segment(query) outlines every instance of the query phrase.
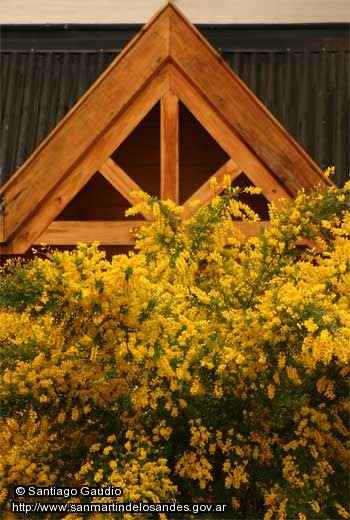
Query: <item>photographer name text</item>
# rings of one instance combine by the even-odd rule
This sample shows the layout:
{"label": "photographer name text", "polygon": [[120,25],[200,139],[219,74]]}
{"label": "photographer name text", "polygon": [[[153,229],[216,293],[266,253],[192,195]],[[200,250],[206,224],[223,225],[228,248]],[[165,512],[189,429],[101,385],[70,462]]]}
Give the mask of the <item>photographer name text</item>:
{"label": "photographer name text", "polygon": [[22,497],[26,496],[35,497],[60,497],[69,498],[82,496],[87,497],[119,497],[123,496],[123,488],[111,486],[101,487],[93,487],[86,485],[78,487],[64,487],[52,486],[42,487],[31,485],[27,486],[17,485],[14,490],[16,497]]}

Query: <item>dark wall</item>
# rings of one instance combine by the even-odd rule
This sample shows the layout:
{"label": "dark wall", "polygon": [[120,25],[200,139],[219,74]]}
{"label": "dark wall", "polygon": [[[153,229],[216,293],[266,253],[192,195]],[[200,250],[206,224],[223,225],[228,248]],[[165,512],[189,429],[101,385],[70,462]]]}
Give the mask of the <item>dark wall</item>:
{"label": "dark wall", "polygon": [[[261,26],[231,26],[199,26],[202,33],[222,55],[226,61],[322,168],[332,165],[336,167],[336,182],[341,186],[349,177],[350,164],[349,155],[349,25]],[[2,28],[0,73],[1,135],[0,184],[4,183],[27,158],[134,35],[141,26],[8,26]]]}

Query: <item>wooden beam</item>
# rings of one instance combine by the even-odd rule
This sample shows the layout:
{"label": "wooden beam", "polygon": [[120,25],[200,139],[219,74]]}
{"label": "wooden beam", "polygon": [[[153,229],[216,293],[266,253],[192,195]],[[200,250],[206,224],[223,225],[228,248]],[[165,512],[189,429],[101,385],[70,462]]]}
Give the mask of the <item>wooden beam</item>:
{"label": "wooden beam", "polygon": [[[131,192],[136,191],[143,191],[128,175],[120,166],[116,164],[112,158],[108,158],[107,161],[98,169],[101,173],[112,186],[117,190],[133,205],[137,203],[137,199],[131,196]],[[142,213],[146,220],[152,220],[150,216]]]}
{"label": "wooden beam", "polygon": [[[35,241],[34,245],[39,245],[43,243],[50,246],[61,245],[75,245],[79,242],[85,242],[90,243],[97,241],[102,245],[129,245],[131,246],[135,244],[135,233],[143,226],[148,224],[143,221],[77,221],[53,221],[46,231]],[[267,221],[252,222],[244,221],[234,221],[237,228],[248,238],[256,235],[259,229],[269,227],[271,222]],[[315,244],[310,240],[305,239],[297,241],[297,245],[306,246],[310,248],[315,247]]]}
{"label": "wooden beam", "polygon": [[111,154],[140,122],[168,89],[169,84],[167,70],[165,69],[150,81],[134,100],[132,104],[126,106],[125,110],[116,120],[113,125],[108,127],[102,135],[63,180],[46,197],[42,203],[31,216],[16,232],[11,238],[11,254],[21,254],[26,252],[29,248],[78,192],[80,188],[79,179],[83,180],[82,185],[95,173]]}
{"label": "wooden beam", "polygon": [[274,202],[277,206],[280,198],[291,199],[290,193],[276,180],[271,172],[258,158],[255,154],[252,149],[248,148],[231,127],[227,123],[219,112],[188,80],[177,68],[169,65],[170,69],[170,84],[171,88],[197,119],[241,169],[254,185],[262,188],[262,193],[269,202]]}
{"label": "wooden beam", "polygon": [[[131,221],[127,222],[121,221],[117,222],[107,221],[54,221],[49,226],[47,230],[35,241],[33,245],[39,245],[43,244],[51,246],[66,245],[75,245],[79,242],[84,242],[91,243],[96,240],[102,245],[126,245],[133,246],[135,243],[134,235],[141,226],[148,224],[144,221]],[[234,223],[240,231],[248,238],[257,234],[261,227],[269,227],[270,221],[263,221],[251,223],[240,221]],[[310,248],[316,248],[316,252],[320,252],[318,247],[313,241],[305,239],[297,242],[297,245]],[[12,246],[0,245],[0,255],[8,255],[14,253]]]}
{"label": "wooden beam", "polygon": [[325,186],[331,183],[324,176],[320,169],[300,146],[240,79],[233,72],[218,53],[206,42],[201,34],[193,27],[185,19],[175,8],[171,12],[170,23],[172,28],[170,46],[171,60],[195,86],[198,91],[205,95],[211,105],[215,108],[225,121],[270,170],[280,183],[284,184],[294,197],[300,188],[310,188],[320,183]]}
{"label": "wooden beam", "polygon": [[168,91],[161,99],[161,187],[160,191],[162,199],[170,199],[177,203],[179,202],[179,105],[177,96]]}
{"label": "wooden beam", "polygon": [[37,208],[49,193],[73,170],[86,154],[105,133],[107,128],[111,127],[137,95],[162,67],[169,56],[169,10],[164,10],[136,39],[121,56],[115,60],[30,157],[5,186],[3,193],[6,198],[5,238],[10,237]]}
{"label": "wooden beam", "polygon": [[134,237],[135,233],[141,226],[145,225],[145,221],[53,221],[42,235],[35,240],[34,244],[39,244],[43,243],[47,245],[75,245],[79,242],[85,242],[90,243],[97,241],[102,245],[134,245],[135,242]]}
{"label": "wooden beam", "polygon": [[0,197],[0,244],[4,242],[5,242],[5,236],[4,225],[5,227],[4,218],[4,209],[2,206],[3,202]]}
{"label": "wooden beam", "polygon": [[135,199],[130,195],[132,191],[143,191],[127,174],[120,166],[116,164],[112,158],[108,158],[104,164],[98,169],[101,173],[111,185],[123,195],[131,204],[135,204]]}
{"label": "wooden beam", "polygon": [[269,227],[271,222],[267,221],[252,222],[244,221],[235,221],[234,223],[243,234],[248,238],[257,234],[259,230],[263,227]]}
{"label": "wooden beam", "polygon": [[[182,219],[186,219],[196,212],[198,208],[203,206],[207,204],[212,200],[213,196],[213,191],[209,184],[209,181],[206,181],[195,193],[188,198],[184,204],[184,211],[181,216]],[[231,179],[231,182],[239,176],[242,171],[238,165],[230,158],[226,163],[213,174],[212,177],[215,177],[218,183],[219,187],[222,185],[225,175],[230,175]],[[194,208],[190,204],[195,201],[200,200],[200,204]],[[219,194],[223,189],[223,186],[218,190]]]}

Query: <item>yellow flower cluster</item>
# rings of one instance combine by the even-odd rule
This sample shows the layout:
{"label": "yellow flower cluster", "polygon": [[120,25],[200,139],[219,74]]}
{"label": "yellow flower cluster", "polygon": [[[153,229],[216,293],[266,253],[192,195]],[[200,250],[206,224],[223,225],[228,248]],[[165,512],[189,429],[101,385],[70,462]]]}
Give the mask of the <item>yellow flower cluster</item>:
{"label": "yellow flower cluster", "polygon": [[[293,203],[270,207],[271,226],[245,241],[235,226],[235,218],[256,219],[250,209],[240,202],[229,178],[224,178],[225,190],[221,194],[215,178],[211,183],[216,195],[211,205],[199,208],[190,219],[180,220],[183,207],[138,193],[139,204],[129,212],[149,215],[153,222],[138,233],[137,254],[118,255],[108,262],[96,244],[79,244],[75,252],[50,252],[27,263],[11,262],[0,272],[1,420],[1,471],[3,514],[12,519],[9,509],[10,490],[15,483],[66,486],[121,486],[125,494],[118,500],[151,502],[198,501],[227,503],[233,518],[298,519],[349,518],[348,490],[349,480],[349,405],[348,392],[350,349],[350,185],[312,193],[301,192]],[[95,514],[90,519],[117,519],[123,516]]]}

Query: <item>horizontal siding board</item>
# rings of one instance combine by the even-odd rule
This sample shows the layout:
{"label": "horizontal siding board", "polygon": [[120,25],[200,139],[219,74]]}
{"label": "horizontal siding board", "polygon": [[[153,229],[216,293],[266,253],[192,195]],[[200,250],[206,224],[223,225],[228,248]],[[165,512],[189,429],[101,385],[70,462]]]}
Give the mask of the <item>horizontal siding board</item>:
{"label": "horizontal siding board", "polygon": [[[305,49],[317,51],[323,48],[328,51],[348,50],[349,40],[349,24],[340,24],[267,25],[244,25],[224,24],[220,25],[202,24],[197,26],[204,36],[220,51],[234,52],[238,50],[251,52],[252,50],[269,51],[284,51],[288,49],[304,51]],[[2,47],[8,50],[32,49],[87,52],[99,50],[120,52],[143,26],[139,24],[107,25],[83,25],[68,24],[64,25],[2,25]]]}
{"label": "horizontal siding board", "polygon": [[[343,25],[336,26],[274,27],[201,26],[202,33],[215,45],[226,61],[322,169],[333,164],[336,168],[336,182],[341,186],[349,177],[349,76],[349,28]],[[138,30],[140,26],[86,27],[13,27],[3,27],[2,37],[0,98],[1,102],[1,140],[0,185],[4,184],[111,62],[130,39]]]}

